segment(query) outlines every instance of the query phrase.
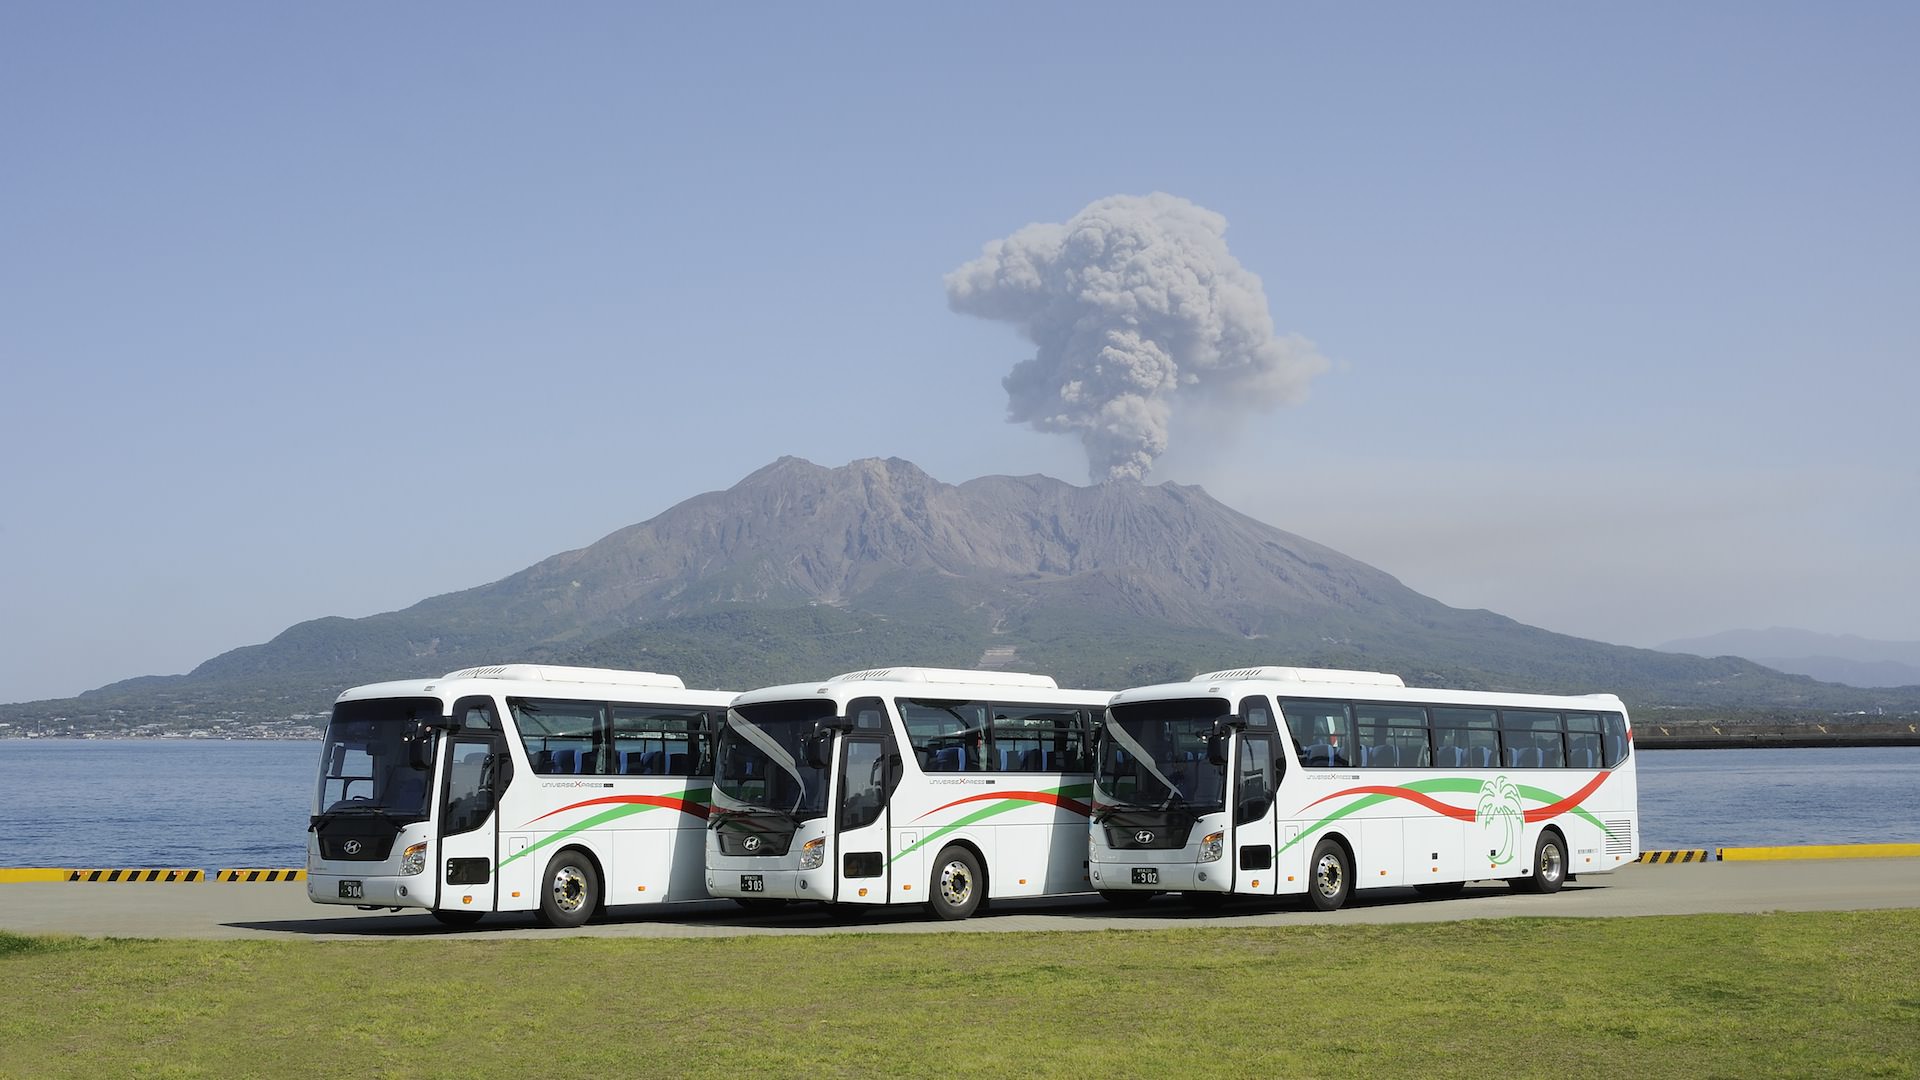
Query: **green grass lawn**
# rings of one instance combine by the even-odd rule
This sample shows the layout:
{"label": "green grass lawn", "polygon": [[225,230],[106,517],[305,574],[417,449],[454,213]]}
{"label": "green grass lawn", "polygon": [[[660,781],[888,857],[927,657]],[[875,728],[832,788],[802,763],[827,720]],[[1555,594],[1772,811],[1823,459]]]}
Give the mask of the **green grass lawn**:
{"label": "green grass lawn", "polygon": [[1529,919],[1418,925],[687,939],[422,940],[401,942],[149,941],[0,936],[0,1075],[13,1076],[626,1076],[1500,1076],[1920,1076],[1920,911],[1574,920]]}

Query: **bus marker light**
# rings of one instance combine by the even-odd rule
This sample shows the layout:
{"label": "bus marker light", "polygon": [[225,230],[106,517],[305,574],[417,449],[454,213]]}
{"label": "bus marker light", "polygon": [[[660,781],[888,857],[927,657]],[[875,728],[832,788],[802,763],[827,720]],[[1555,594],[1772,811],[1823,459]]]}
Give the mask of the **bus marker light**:
{"label": "bus marker light", "polygon": [[1260,882],[1258,879],[1254,879],[1251,884],[1251,887],[1256,889],[1260,887]]}
{"label": "bus marker light", "polygon": [[515,891],[510,895],[514,898],[518,898],[522,895],[519,891]]}
{"label": "bus marker light", "polygon": [[1021,878],[1023,879],[1018,879],[1018,883],[1021,885],[1027,885],[1027,879]]}
{"label": "bus marker light", "polygon": [[473,897],[470,895],[465,895],[462,899],[463,904],[471,905],[473,901]]}
{"label": "bus marker light", "polygon": [[868,895],[868,891],[866,888],[863,887],[858,890],[858,896],[864,897]]}
{"label": "bus marker light", "polygon": [[913,885],[909,884],[903,884],[902,888],[904,892],[905,891],[911,891]]}

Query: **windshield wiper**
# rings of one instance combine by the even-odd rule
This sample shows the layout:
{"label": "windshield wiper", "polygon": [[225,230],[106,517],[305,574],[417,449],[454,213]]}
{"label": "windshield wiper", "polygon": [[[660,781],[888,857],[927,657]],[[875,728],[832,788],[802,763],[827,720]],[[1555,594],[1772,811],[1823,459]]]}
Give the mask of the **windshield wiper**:
{"label": "windshield wiper", "polygon": [[335,808],[310,818],[309,831],[313,831],[323,822],[330,819],[376,817],[397,828],[425,819],[425,812],[419,812],[410,817],[403,819],[386,807],[365,805],[350,805]]}
{"label": "windshield wiper", "polygon": [[716,804],[711,809],[710,814],[714,818],[716,827],[720,820],[731,817],[745,817],[757,815],[771,815],[781,818],[791,827],[797,829],[801,823],[801,819],[796,813],[770,806],[752,805],[746,808],[722,807]]}

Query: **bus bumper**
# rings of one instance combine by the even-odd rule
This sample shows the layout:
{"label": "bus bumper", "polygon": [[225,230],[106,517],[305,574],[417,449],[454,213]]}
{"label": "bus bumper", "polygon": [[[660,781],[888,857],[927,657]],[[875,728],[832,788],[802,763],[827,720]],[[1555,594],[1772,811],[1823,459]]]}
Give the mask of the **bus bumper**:
{"label": "bus bumper", "polygon": [[362,907],[428,908],[432,906],[432,881],[423,874],[405,876],[338,873],[310,868],[307,875],[307,889],[310,901],[321,904]]}
{"label": "bus bumper", "polygon": [[713,896],[735,899],[829,900],[832,896],[831,875],[823,870],[804,871],[747,866],[742,868],[726,867],[709,867],[706,876],[707,889]]}
{"label": "bus bumper", "polygon": [[[1153,861],[1147,860],[1120,862],[1095,858],[1088,863],[1092,888],[1101,891],[1190,892],[1227,892],[1232,890],[1233,876],[1230,865],[1224,860],[1202,863],[1195,863],[1189,853],[1184,860]],[[1166,852],[1178,860],[1185,852]]]}

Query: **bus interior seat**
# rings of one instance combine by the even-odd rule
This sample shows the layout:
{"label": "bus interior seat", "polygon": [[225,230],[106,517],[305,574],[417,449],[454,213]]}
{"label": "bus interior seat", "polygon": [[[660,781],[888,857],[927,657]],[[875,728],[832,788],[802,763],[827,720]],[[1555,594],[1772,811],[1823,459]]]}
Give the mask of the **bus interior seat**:
{"label": "bus interior seat", "polygon": [[956,772],[965,771],[965,761],[963,749],[959,747],[946,747],[933,752],[929,766],[931,771],[942,772]]}
{"label": "bus interior seat", "polygon": [[570,748],[552,751],[551,767],[549,771],[562,774],[572,774],[578,771],[578,751]]}
{"label": "bus interior seat", "polygon": [[665,774],[677,776],[689,775],[688,762],[689,755],[684,752],[668,753],[665,757]]}

